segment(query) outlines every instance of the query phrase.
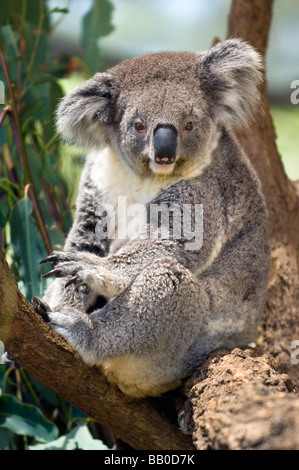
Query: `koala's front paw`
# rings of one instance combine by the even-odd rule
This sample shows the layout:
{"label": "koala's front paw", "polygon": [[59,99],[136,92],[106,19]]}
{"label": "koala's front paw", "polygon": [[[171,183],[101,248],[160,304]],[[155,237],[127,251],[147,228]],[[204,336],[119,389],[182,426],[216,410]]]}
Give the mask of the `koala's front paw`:
{"label": "koala's front paw", "polygon": [[42,276],[45,277],[53,276],[58,277],[66,277],[68,278],[65,285],[67,287],[72,284],[79,286],[84,285],[99,295],[110,298],[120,295],[128,285],[128,280],[121,276],[119,276],[103,266],[104,262],[102,258],[91,256],[84,256],[75,252],[64,252],[55,251],[41,262],[51,262],[53,265],[53,269]]}
{"label": "koala's front paw", "polygon": [[87,324],[89,320],[87,315],[82,312],[74,310],[68,307],[64,307],[58,312],[50,312],[49,317],[51,325],[56,332],[65,338],[70,345],[76,348],[78,344],[84,336],[86,334],[84,329]]}

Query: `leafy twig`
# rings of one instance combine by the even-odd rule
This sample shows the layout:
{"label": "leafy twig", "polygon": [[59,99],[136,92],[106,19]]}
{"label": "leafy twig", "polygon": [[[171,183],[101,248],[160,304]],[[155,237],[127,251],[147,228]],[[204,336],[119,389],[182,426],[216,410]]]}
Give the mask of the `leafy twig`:
{"label": "leafy twig", "polygon": [[30,187],[29,193],[31,198],[35,215],[48,253],[52,252],[52,248],[49,236],[47,232],[39,204],[36,194],[31,175],[25,144],[22,133],[20,121],[16,102],[12,84],[9,75],[4,56],[0,46],[0,62],[2,66],[6,82],[11,103],[11,110],[9,114],[15,141],[21,161],[23,162],[25,178]]}
{"label": "leafy twig", "polygon": [[26,84],[29,78],[34,61],[38,47],[39,42],[42,30],[44,19],[45,18],[44,11],[44,7],[43,0],[40,0],[39,3],[40,7],[40,11],[38,28],[35,42],[33,50],[31,55],[29,64],[27,68],[26,76],[23,85],[23,94],[25,93],[26,89]]}
{"label": "leafy twig", "polygon": [[13,190],[16,195],[20,193],[19,182],[16,170],[14,166],[12,158],[9,149],[8,145],[5,143],[3,146],[3,154],[10,181],[12,183],[13,189]]}

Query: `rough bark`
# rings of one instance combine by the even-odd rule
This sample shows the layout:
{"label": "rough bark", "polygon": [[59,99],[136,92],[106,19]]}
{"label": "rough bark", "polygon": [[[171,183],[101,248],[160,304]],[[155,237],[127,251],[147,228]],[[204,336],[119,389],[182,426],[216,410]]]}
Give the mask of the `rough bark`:
{"label": "rough bark", "polygon": [[286,374],[279,374],[276,369],[275,361],[272,356],[266,355],[256,356],[254,351],[236,349],[229,354],[219,352],[211,356],[186,385],[185,389],[189,399],[185,404],[181,417],[185,422],[186,427],[192,427],[194,442],[198,450],[219,449],[239,450],[258,449],[262,450],[279,449],[299,449],[299,399],[297,395],[289,392],[295,390],[295,386]]}
{"label": "rough bark", "polygon": [[[180,416],[187,428],[192,429],[194,442],[197,449],[299,448],[298,398],[290,376],[298,380],[299,366],[292,364],[290,358],[292,340],[299,339],[298,304],[298,278],[299,228],[298,187],[287,179],[275,143],[275,132],[269,110],[265,81],[264,86],[264,113],[252,126],[249,132],[237,136],[252,162],[261,180],[269,211],[269,235],[272,251],[272,260],[267,303],[261,325],[258,343],[261,354],[237,350],[225,354],[219,353],[211,357],[181,391],[187,398],[181,408]],[[134,400],[125,396],[109,383],[97,369],[86,367],[62,339],[45,324],[19,292],[0,250],[0,339],[4,340],[7,349],[21,366],[31,375],[113,431],[119,437],[136,449],[192,449],[191,438],[183,435],[171,417],[161,411],[153,400]],[[271,17],[272,0],[234,0],[229,21],[229,36],[237,36],[247,40],[264,54],[266,49]],[[274,356],[280,369],[276,370]]]}

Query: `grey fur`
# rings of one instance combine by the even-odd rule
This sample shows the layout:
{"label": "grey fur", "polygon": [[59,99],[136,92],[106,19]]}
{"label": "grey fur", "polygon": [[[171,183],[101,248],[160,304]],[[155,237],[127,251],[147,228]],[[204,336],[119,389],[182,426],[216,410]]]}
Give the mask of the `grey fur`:
{"label": "grey fur", "polygon": [[[57,113],[59,129],[67,140],[91,148],[81,180],[75,221],[63,251],[53,253],[50,257],[56,279],[43,299],[50,307],[49,316],[53,326],[80,354],[87,363],[100,365],[110,380],[116,383],[124,392],[134,396],[157,395],[175,387],[215,349],[221,347],[231,348],[246,346],[256,338],[258,324],[264,303],[268,277],[269,253],[267,238],[267,213],[258,178],[227,126],[245,124],[258,105],[262,66],[260,56],[251,46],[237,39],[231,39],[216,46],[209,51],[196,54],[167,52],[148,55],[128,60],[102,74],[98,74],[62,100]],[[182,209],[184,205],[203,204],[203,244],[199,249],[187,251],[184,238],[175,239],[173,219],[167,238],[138,237],[120,241],[101,240],[96,237],[96,226],[105,222],[105,217],[96,211],[97,206],[107,202],[117,209],[116,195],[128,197],[129,202],[143,202],[149,214],[151,204],[176,204]],[[176,162],[170,165],[159,165],[154,162],[153,133],[160,124],[173,126],[178,133]],[[145,131],[134,128],[136,121],[145,125]],[[142,228],[144,237],[150,228],[148,221]]]}

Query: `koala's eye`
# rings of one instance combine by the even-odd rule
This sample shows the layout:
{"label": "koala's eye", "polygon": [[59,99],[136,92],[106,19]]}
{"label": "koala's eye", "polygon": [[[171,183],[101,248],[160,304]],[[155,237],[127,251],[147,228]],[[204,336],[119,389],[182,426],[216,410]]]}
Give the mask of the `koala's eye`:
{"label": "koala's eye", "polygon": [[189,131],[189,132],[193,130],[193,124],[190,120],[190,122],[187,122],[185,126],[185,131]]}
{"label": "koala's eye", "polygon": [[143,123],[139,121],[138,121],[134,123],[134,128],[137,132],[141,133],[145,131],[145,127]]}

